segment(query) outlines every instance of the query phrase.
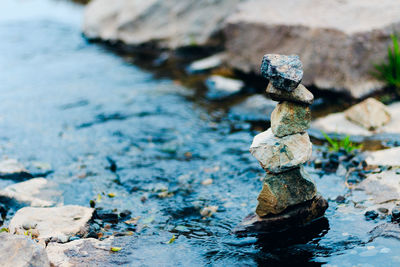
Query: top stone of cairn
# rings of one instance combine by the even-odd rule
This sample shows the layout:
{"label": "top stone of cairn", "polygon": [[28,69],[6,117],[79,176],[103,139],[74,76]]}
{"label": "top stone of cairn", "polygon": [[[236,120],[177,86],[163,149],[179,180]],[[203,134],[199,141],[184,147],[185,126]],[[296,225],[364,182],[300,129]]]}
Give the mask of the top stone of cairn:
{"label": "top stone of cairn", "polygon": [[277,89],[286,91],[290,92],[297,88],[302,80],[303,76],[303,69],[301,61],[297,55],[292,55],[266,54],[263,58],[261,66],[261,72],[262,76],[268,79],[273,85]]}

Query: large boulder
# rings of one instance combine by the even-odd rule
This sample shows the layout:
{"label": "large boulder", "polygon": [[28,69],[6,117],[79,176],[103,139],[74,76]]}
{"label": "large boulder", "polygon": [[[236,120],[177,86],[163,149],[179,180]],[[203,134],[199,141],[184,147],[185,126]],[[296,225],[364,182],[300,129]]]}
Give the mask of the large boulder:
{"label": "large boulder", "polygon": [[222,29],[224,19],[230,14],[234,12],[239,0],[220,1],[174,0],[165,1],[161,0],[114,0],[111,5],[109,0],[94,0],[89,3],[86,10],[84,20],[83,30],[86,36],[90,38],[99,38],[110,41],[122,41],[128,44],[135,45],[146,43],[157,43],[158,46],[172,48],[195,45],[222,45],[220,40],[215,41],[215,35]]}
{"label": "large boulder", "polygon": [[5,267],[46,267],[50,265],[47,255],[43,247],[37,244],[37,243],[23,235],[14,235],[3,232],[4,233],[0,233],[0,266]]}
{"label": "large boulder", "polygon": [[243,71],[259,73],[260,56],[266,53],[289,54],[298,54],[303,63],[304,71],[303,84],[308,85],[312,84],[322,89],[329,89],[349,93],[354,97],[361,97],[381,87],[381,83],[371,77],[370,73],[375,63],[379,63],[385,58],[388,46],[391,42],[390,34],[400,31],[400,2],[391,0],[353,0],[349,1],[329,0],[324,1],[314,0],[283,0],[279,1],[271,0],[245,1],[239,5],[238,11],[227,18],[224,33],[228,55],[228,64]]}
{"label": "large boulder", "polygon": [[272,132],[271,128],[266,131],[261,133],[254,137],[250,150],[251,154],[259,161],[261,165],[267,172],[278,173],[292,169],[304,163],[310,159],[312,152],[312,145],[307,133],[290,135],[280,138],[276,137]]}
{"label": "large boulder", "polygon": [[92,217],[94,209],[80,206],[69,205],[58,207],[46,208],[26,207],[18,210],[10,222],[9,227],[11,233],[23,234],[27,231],[36,236],[39,240],[50,241],[55,241],[63,243],[68,241],[70,237],[79,234],[84,235],[87,231],[88,227],[87,224]]}

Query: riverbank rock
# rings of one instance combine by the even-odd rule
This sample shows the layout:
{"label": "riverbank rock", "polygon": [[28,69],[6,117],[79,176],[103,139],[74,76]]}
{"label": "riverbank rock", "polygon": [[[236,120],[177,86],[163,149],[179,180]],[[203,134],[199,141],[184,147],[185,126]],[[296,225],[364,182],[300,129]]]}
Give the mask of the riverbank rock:
{"label": "riverbank rock", "polygon": [[365,160],[368,165],[390,166],[400,166],[400,147],[394,147],[396,148],[391,148],[387,149],[374,151],[366,153],[366,158]]}
{"label": "riverbank rock", "polygon": [[238,104],[232,107],[229,112],[229,118],[234,120],[247,121],[253,122],[256,121],[270,121],[270,115],[276,106],[276,102],[272,101],[273,100],[268,99],[262,95],[257,94],[249,97],[241,103]]}
{"label": "riverbank rock", "polygon": [[5,267],[46,267],[50,265],[47,255],[43,247],[42,247],[32,240],[22,235],[14,235],[6,233],[0,233],[0,266]]}
{"label": "riverbank rock", "polygon": [[[174,0],[169,1],[155,0],[146,1],[116,0],[111,7],[108,0],[91,0],[86,9],[83,27],[84,34],[89,38],[114,42],[121,41],[129,45],[152,44],[164,48],[175,48],[189,46],[214,46],[225,47],[227,53],[226,62],[230,67],[246,72],[259,73],[259,56],[267,52],[283,54],[298,54],[302,61],[305,73],[302,81],[306,86],[313,85],[323,89],[347,93],[358,99],[380,88],[384,85],[370,75],[373,66],[386,58],[387,48],[391,43],[390,34],[400,31],[400,3],[392,0],[358,0],[346,1],[328,0],[323,2],[316,0],[299,0],[294,3],[292,0],[243,0],[202,1],[188,0],[184,1]],[[150,46],[141,46],[145,49]]]}
{"label": "riverbank rock", "polygon": [[373,130],[378,128],[386,124],[390,121],[391,117],[390,112],[384,104],[373,98],[369,98],[353,106],[344,112],[346,118],[354,123],[359,125],[369,130]]}
{"label": "riverbank rock", "polygon": [[312,93],[308,90],[301,84],[294,90],[290,92],[285,91],[276,89],[272,84],[273,83],[269,83],[267,87],[266,92],[272,100],[277,101],[282,101],[282,100],[304,104],[310,105],[314,102],[314,97]]}
{"label": "riverbank rock", "polygon": [[222,76],[216,75],[212,75],[207,79],[205,83],[208,89],[207,93],[206,94],[206,98],[210,100],[221,100],[239,93],[244,87],[244,82],[240,80],[228,78]]}
{"label": "riverbank rock", "polygon": [[174,48],[188,46],[194,46],[221,45],[221,41],[217,34],[222,29],[224,20],[229,14],[233,13],[239,0],[220,1],[172,0],[168,1],[154,0],[145,1],[137,0],[115,0],[111,6],[108,0],[96,0],[90,2],[86,9],[84,18],[83,31],[88,38],[98,38],[109,41],[121,41],[128,44],[135,45],[146,43],[154,43],[161,47],[165,47]]}
{"label": "riverbank rock", "polygon": [[319,132],[323,131],[327,133],[335,133],[347,135],[364,136],[371,136],[377,134],[400,134],[400,102],[397,102],[387,106],[388,111],[391,115],[391,120],[387,124],[372,131],[366,129],[357,124],[346,119],[344,112],[334,113],[317,119],[311,123],[311,128]]}
{"label": "riverbank rock", "polygon": [[260,217],[256,214],[251,214],[244,219],[233,231],[235,234],[244,235],[255,233],[269,233],[280,232],[292,228],[298,228],[306,225],[324,216],[325,211],[328,207],[328,202],[321,196],[317,194],[313,199],[297,205],[290,207],[285,211],[279,214],[271,214],[264,217]]}
{"label": "riverbank rock", "polygon": [[5,198],[19,203],[24,204],[35,207],[50,207],[62,202],[61,200],[62,196],[61,192],[55,189],[55,184],[53,184],[44,178],[35,178],[24,182],[14,184],[9,186],[4,189],[0,190],[0,198]]}
{"label": "riverbank rock", "polygon": [[266,54],[263,58],[261,65],[261,75],[267,79],[272,83],[274,87],[280,90],[290,92],[297,88],[300,83],[302,79],[303,75],[302,63],[297,55],[292,55]]}
{"label": "riverbank rock", "polygon": [[391,43],[390,34],[400,30],[400,3],[390,0],[374,0],[366,1],[362,0],[342,1],[330,0],[321,2],[317,0],[302,0],[298,1],[286,0],[279,1],[269,0],[243,1],[238,7],[237,11],[227,18],[224,34],[226,40],[227,62],[232,67],[248,72],[258,72],[260,62],[259,55],[267,52],[285,54],[291,53],[298,54],[302,61],[305,73],[302,83],[307,86],[314,85],[321,89],[331,90],[348,93],[357,99],[383,87],[381,83],[370,75],[375,63],[379,63],[386,58],[387,48]]}
{"label": "riverbank rock", "polygon": [[4,160],[0,160],[0,179],[10,179],[21,180],[29,178],[32,178],[32,176],[25,168],[21,163],[14,159],[6,159]]}
{"label": "riverbank rock", "polygon": [[261,165],[267,172],[280,173],[296,167],[304,163],[310,159],[312,151],[312,145],[307,133],[290,135],[281,138],[275,137],[270,127],[267,131],[261,133],[254,137],[250,150],[251,154],[259,161]]}
{"label": "riverbank rock", "polygon": [[264,180],[263,187],[258,197],[258,205],[256,209],[257,216],[263,217],[271,213],[273,214],[277,214],[282,212],[289,207],[310,200],[315,197],[317,192],[316,187],[309,174],[304,169],[302,165],[302,167],[278,174],[267,174]]}
{"label": "riverbank rock", "polygon": [[33,230],[38,237],[39,240],[54,241],[64,243],[68,241],[69,237],[79,234],[85,235],[87,228],[87,224],[92,217],[94,211],[93,209],[80,206],[69,205],[58,207],[46,208],[26,207],[18,210],[10,222],[9,227],[11,233],[22,234],[28,230]]}
{"label": "riverbank rock", "polygon": [[107,263],[106,257],[110,257],[113,237],[100,241],[93,238],[81,239],[72,241],[64,244],[51,242],[47,245],[46,250],[50,263],[54,266],[60,267],[81,266],[105,266]]}
{"label": "riverbank rock", "polygon": [[365,179],[354,188],[357,190],[364,191],[368,197],[367,199],[363,200],[367,210],[375,210],[379,208],[387,208],[389,213],[397,204],[400,204],[400,174],[397,174],[397,170],[389,170],[374,174],[369,174],[366,179]]}
{"label": "riverbank rock", "polygon": [[283,101],[277,105],[271,115],[271,129],[274,135],[278,137],[282,137],[299,133],[303,133],[310,127],[311,117],[311,111],[309,106],[286,101]]}

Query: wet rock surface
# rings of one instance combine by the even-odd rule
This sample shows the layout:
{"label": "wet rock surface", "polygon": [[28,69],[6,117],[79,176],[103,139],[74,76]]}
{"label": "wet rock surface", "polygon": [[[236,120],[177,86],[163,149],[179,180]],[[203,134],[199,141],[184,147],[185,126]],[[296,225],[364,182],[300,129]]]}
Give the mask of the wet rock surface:
{"label": "wet rock surface", "polygon": [[290,92],[297,88],[303,78],[303,74],[302,63],[297,55],[289,55],[267,54],[262,58],[261,69],[261,74],[272,83],[274,87],[280,90]]}
{"label": "wet rock surface", "polygon": [[93,214],[93,209],[79,206],[69,205],[66,206],[47,208],[26,207],[18,210],[10,222],[9,227],[10,232],[13,233],[22,234],[27,231],[31,231],[39,240],[61,242],[59,243],[64,243],[68,241],[70,237],[78,234],[85,235],[88,230],[88,223]]}
{"label": "wet rock surface", "polygon": [[21,163],[14,159],[6,159],[0,161],[0,178],[3,179],[15,179],[19,180],[23,179],[32,178],[32,176],[25,168]]}
{"label": "wet rock surface", "polygon": [[303,166],[302,167],[275,175],[266,175],[263,184],[263,188],[258,197],[258,201],[259,203],[256,209],[257,216],[263,217],[271,213],[276,214],[281,213],[290,206],[296,205],[314,198],[316,194],[316,188],[314,183],[307,172],[305,172]]}
{"label": "wet rock surface", "polygon": [[49,267],[50,265],[47,255],[43,247],[39,245],[34,241],[23,235],[14,235],[2,232],[4,233],[0,233],[0,265],[6,267]]}
{"label": "wet rock surface", "polygon": [[55,184],[50,182],[44,178],[35,178],[26,181],[10,185],[0,191],[0,198],[7,199],[10,201],[14,201],[18,203],[23,204],[30,206],[37,207],[50,207],[62,203],[62,199],[61,192],[55,188],[56,186]]}
{"label": "wet rock surface", "polygon": [[280,138],[274,136],[271,129],[257,135],[254,139],[250,149],[251,154],[257,159],[265,170],[276,173],[288,170],[306,162],[310,159],[312,151],[312,146],[307,133],[290,135]]}
{"label": "wet rock surface", "polygon": [[325,211],[328,207],[327,201],[318,194],[316,197],[297,205],[291,207],[285,211],[279,214],[272,214],[268,216],[261,217],[256,214],[251,214],[244,219],[234,230],[235,234],[265,233],[280,232],[287,229],[301,227],[324,216]]}
{"label": "wet rock surface", "polygon": [[47,255],[52,266],[62,267],[71,266],[102,266],[123,265],[127,264],[126,257],[122,256],[118,251],[112,252],[111,248],[119,248],[124,249],[115,244],[114,246],[114,238],[110,238],[102,241],[92,238],[88,238],[72,241],[64,244],[56,243],[50,243],[46,248]]}

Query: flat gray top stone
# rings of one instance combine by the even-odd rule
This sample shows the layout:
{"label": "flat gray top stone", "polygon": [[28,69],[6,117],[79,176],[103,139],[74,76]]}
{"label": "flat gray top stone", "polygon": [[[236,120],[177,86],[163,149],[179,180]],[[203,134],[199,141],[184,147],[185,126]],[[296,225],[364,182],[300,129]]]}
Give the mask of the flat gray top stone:
{"label": "flat gray top stone", "polygon": [[303,67],[299,57],[296,55],[292,55],[266,54],[263,58],[261,66],[261,72],[262,76],[269,80],[273,85],[277,89],[290,92],[297,88],[302,80],[303,76]]}

